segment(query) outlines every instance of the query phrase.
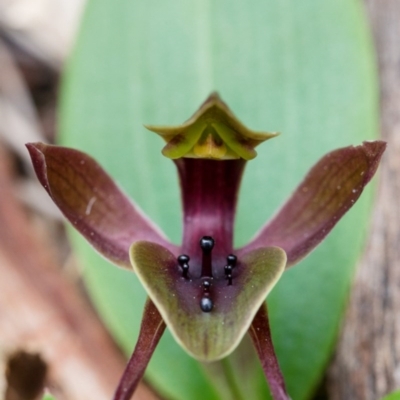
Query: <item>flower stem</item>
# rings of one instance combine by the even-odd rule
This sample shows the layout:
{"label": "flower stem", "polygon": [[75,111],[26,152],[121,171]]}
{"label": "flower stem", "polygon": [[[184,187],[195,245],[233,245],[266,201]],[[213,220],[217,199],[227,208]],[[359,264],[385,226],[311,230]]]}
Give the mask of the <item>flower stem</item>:
{"label": "flower stem", "polygon": [[129,400],[134,392],[143,375],[149,361],[165,329],[165,324],[161,316],[153,303],[149,300],[147,300],[144,312],[138,340],[134,351],[128,363],[112,400]]}
{"label": "flower stem", "polygon": [[259,357],[270,388],[271,393],[274,400],[291,400],[287,393],[283,377],[274,349],[272,341],[266,304],[266,302],[259,310],[256,315],[249,330],[249,332]]}
{"label": "flower stem", "polygon": [[231,363],[228,356],[220,361],[223,370],[230,389],[232,394],[232,399],[239,400],[246,400],[243,396],[233,372]]}
{"label": "flower stem", "polygon": [[244,400],[248,398],[243,391],[243,388],[240,381],[238,381],[238,374],[234,370],[230,356],[225,358],[211,363],[203,363],[204,372],[210,380],[215,388],[218,398],[237,400]]}

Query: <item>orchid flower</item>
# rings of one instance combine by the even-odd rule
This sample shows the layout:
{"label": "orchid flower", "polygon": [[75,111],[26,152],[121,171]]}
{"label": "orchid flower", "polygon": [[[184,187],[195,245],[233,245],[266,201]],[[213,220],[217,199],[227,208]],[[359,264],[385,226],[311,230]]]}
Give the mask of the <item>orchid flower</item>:
{"label": "orchid flower", "polygon": [[134,271],[148,293],[148,297],[137,344],[114,396],[115,400],[130,399],[167,325],[177,342],[193,357],[204,362],[215,361],[227,356],[236,348],[246,332],[250,334],[268,381],[272,395],[277,400],[289,399],[272,344],[265,299],[286,269],[300,261],[323,240],[339,220],[357,200],[375,172],[386,145],[383,141],[364,142],[361,146],[341,148],[326,155],[315,165],[279,212],[265,225],[251,242],[240,248],[233,249],[233,233],[235,210],[240,182],[246,162],[256,156],[255,146],[278,134],[251,131],[236,118],[217,94],[213,93],[187,122],[178,127],[146,126],[165,140],[164,155],[175,161],[181,185],[184,221],[183,240],[180,246],[173,245],[158,229],[124,194],[95,160],[80,151],[41,143],[27,144],[38,179],[64,215],[73,225],[100,253],[114,264]]}

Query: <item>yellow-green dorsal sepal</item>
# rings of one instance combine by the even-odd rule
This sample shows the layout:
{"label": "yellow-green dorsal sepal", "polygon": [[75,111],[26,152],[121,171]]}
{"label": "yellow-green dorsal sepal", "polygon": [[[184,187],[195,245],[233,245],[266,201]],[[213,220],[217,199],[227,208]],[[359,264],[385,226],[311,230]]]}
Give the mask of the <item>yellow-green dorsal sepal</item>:
{"label": "yellow-green dorsal sepal", "polygon": [[278,133],[260,132],[253,131],[249,129],[241,123],[222,100],[217,93],[212,93],[195,114],[187,121],[182,125],[173,127],[146,125],[146,128],[160,135],[167,143],[162,151],[163,155],[169,158],[174,159],[185,157],[211,159],[221,160],[242,158],[246,160],[253,159],[257,154],[254,148],[262,142],[278,135]]}

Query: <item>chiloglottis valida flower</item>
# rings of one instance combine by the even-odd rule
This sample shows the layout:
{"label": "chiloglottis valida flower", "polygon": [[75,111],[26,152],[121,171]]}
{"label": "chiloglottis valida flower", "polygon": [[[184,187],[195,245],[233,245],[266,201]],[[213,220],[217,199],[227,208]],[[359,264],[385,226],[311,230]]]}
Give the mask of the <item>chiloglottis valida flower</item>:
{"label": "chiloglottis valida flower", "polygon": [[213,93],[187,122],[177,127],[146,126],[167,141],[162,153],[176,164],[181,186],[184,222],[182,246],[173,245],[124,194],[95,160],[80,151],[41,143],[27,144],[38,179],[64,215],[83,236],[105,257],[119,266],[134,270],[149,295],[145,308],[138,342],[114,396],[115,400],[128,400],[137,385],[166,326],[170,329],[177,342],[191,355],[201,361],[210,362],[228,356],[248,331],[258,354],[274,398],[284,400],[288,397],[272,345],[265,299],[286,268],[298,262],[317,246],[360,196],[365,186],[374,175],[386,145],[383,141],[373,141],[332,151],[317,162],[278,213],[265,225],[251,242],[240,248],[233,249],[233,233],[235,210],[241,178],[247,161],[257,156],[254,147],[277,134],[249,130],[233,114],[217,94]]}

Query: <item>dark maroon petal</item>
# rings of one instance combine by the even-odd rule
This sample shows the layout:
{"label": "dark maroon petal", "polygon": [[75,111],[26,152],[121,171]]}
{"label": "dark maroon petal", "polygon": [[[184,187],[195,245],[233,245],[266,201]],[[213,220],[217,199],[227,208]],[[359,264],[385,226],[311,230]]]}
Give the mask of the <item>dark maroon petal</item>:
{"label": "dark maroon petal", "polygon": [[64,215],[83,236],[105,257],[118,265],[130,268],[129,253],[129,248],[132,243],[139,240],[151,240],[175,251],[175,247],[168,242],[157,229],[132,203],[117,186],[112,179],[99,165],[94,159],[79,151],[63,147],[47,145],[42,143],[32,143],[27,145],[38,179]]}
{"label": "dark maroon petal", "polygon": [[198,262],[202,256],[198,244],[201,237],[206,236],[212,236],[215,240],[214,258],[224,257],[232,251],[233,230],[234,218],[238,192],[245,164],[245,160],[228,160],[224,161],[184,158],[175,161],[178,168],[181,186],[184,220],[184,226],[182,252],[189,254],[193,261]]}
{"label": "dark maroon petal", "polygon": [[165,324],[161,316],[151,300],[147,299],[138,340],[133,353],[129,361],[116,391],[112,400],[130,400],[130,399],[142,377],[153,353],[165,329]]}
{"label": "dark maroon petal", "polygon": [[284,381],[273,346],[266,304],[265,302],[258,311],[249,330],[249,332],[259,357],[274,400],[291,400],[287,393]]}
{"label": "dark maroon petal", "polygon": [[[212,276],[197,276],[192,273],[192,264],[191,260],[187,277],[183,276],[182,271],[175,256],[162,246],[148,242],[135,242],[130,250],[132,266],[142,284],[159,311],[175,339],[186,351],[198,360],[210,362],[223,358],[233,351],[247,331],[257,311],[284,271],[287,255],[280,249],[275,247],[258,249],[238,259],[232,272],[231,285],[224,272],[224,264],[212,266]],[[203,285],[207,280],[207,288]]]}
{"label": "dark maroon petal", "polygon": [[359,146],[352,146],[336,150],[323,157],[310,171],[306,177],[288,201],[278,213],[259,233],[252,241],[240,250],[240,254],[259,247],[270,246],[277,246],[283,249],[287,254],[289,267],[304,257],[322,241],[344,214],[350,209],[360,196],[364,188],[374,175],[386,146],[386,142],[380,141],[373,142],[365,142]]}

